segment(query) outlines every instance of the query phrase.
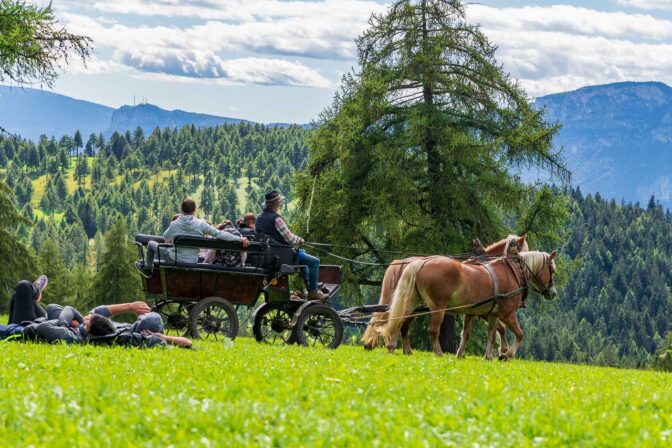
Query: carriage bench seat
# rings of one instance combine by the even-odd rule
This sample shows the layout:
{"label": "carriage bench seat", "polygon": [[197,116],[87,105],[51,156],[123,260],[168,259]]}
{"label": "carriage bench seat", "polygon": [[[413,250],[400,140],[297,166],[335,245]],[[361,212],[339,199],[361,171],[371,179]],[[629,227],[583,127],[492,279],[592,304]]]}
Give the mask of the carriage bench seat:
{"label": "carriage bench seat", "polygon": [[135,234],[135,239],[136,243],[139,243],[145,246],[147,245],[149,241],[155,241],[158,243],[165,243],[164,237],[156,235],[141,234],[137,234],[136,236]]}
{"label": "carriage bench seat", "polygon": [[218,264],[196,263],[190,263],[176,262],[168,260],[162,260],[159,264],[156,260],[154,264],[155,268],[161,267],[163,268],[184,269],[188,269],[204,271],[226,272],[247,274],[260,275],[268,275],[274,272],[261,267],[251,266],[241,266],[231,267]]}

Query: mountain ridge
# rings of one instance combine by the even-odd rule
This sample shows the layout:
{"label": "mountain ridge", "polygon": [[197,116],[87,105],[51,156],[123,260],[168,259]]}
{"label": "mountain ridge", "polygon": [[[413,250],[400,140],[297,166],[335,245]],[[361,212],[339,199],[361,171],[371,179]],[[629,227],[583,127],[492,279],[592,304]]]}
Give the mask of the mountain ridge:
{"label": "mountain ridge", "polygon": [[672,87],[660,82],[625,82],[598,86],[590,86],[572,91],[548,95],[535,99],[535,106],[545,108],[548,121],[561,123],[562,127],[554,141],[555,149],[563,148],[563,155],[568,167],[573,173],[572,183],[580,188],[585,193],[599,193],[604,197],[635,202],[645,203],[653,195],[666,207],[672,207]]}
{"label": "mountain ridge", "polygon": [[[192,124],[198,127],[210,127],[226,124],[234,124],[243,122],[256,123],[249,120],[186,111],[179,109],[167,110],[153,104],[143,103],[136,105],[124,105],[116,109],[89,101],[77,99],[53,92],[37,89],[13,87],[0,85],[0,126],[7,131],[35,141],[42,135],[59,137],[63,135],[73,135],[77,129],[84,135],[101,132],[109,136],[114,132],[134,131],[139,126],[146,132],[151,132],[154,128],[179,127]],[[273,127],[287,127],[293,125],[288,123],[272,123],[267,125]]]}

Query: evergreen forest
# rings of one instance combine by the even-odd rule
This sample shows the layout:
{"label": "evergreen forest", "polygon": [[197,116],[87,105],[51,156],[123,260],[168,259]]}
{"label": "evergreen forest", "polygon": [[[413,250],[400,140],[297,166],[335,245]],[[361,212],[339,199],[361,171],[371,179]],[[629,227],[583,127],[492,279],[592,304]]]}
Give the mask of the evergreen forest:
{"label": "evergreen forest", "polygon": [[[235,218],[247,211],[259,211],[265,190],[276,187],[291,199],[294,174],[305,164],[307,131],[299,127],[273,128],[244,123],[211,128],[157,129],[147,137],[139,130],[110,136],[92,135],[84,142],[78,133],[58,139],[44,137],[35,143],[16,137],[0,138],[1,173],[18,214],[8,231],[31,249],[22,272],[44,272],[52,279],[44,299],[83,307],[141,297],[139,278],[130,265],[136,254],[130,238],[136,233],[161,233],[185,196],[196,197],[200,215],[215,223]],[[519,312],[525,336],[520,355],[531,359],[625,366],[643,366],[663,347],[672,314],[672,265],[672,217],[652,197],[646,207],[603,199],[599,194],[585,196],[578,190],[569,190],[562,194],[568,203],[569,217],[557,243],[563,254],[560,277],[561,291],[559,300],[550,303],[533,294],[527,301],[527,308]],[[341,305],[376,299],[376,286],[359,286],[366,293],[341,298]],[[1,303],[7,303],[8,294],[19,272],[6,272]],[[483,341],[481,324],[470,350],[479,354]],[[425,339],[423,326],[417,327],[416,342]],[[369,272],[369,277],[381,279],[383,270]],[[322,226],[318,219],[312,226]]]}

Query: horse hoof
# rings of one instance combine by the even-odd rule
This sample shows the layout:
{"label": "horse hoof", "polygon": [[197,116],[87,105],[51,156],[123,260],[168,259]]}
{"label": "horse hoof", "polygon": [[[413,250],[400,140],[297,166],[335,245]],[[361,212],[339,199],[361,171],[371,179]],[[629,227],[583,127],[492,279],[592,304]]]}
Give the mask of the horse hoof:
{"label": "horse hoof", "polygon": [[410,356],[414,353],[413,352],[409,350],[410,351],[404,351],[404,354],[408,356]]}
{"label": "horse hoof", "polygon": [[508,361],[510,358],[508,356],[504,355],[500,355],[499,357],[499,361]]}

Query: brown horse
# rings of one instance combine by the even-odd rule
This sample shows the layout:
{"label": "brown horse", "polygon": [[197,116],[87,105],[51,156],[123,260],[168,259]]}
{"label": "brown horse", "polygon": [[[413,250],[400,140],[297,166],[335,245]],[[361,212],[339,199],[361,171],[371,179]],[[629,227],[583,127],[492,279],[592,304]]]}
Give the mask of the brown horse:
{"label": "brown horse", "polygon": [[[394,260],[386,270],[382,283],[379,304],[386,305],[390,303],[393,293],[406,266],[414,261],[427,259],[429,257],[412,257],[402,260]],[[474,250],[477,255],[494,256],[501,256],[508,253],[513,242],[522,251],[528,251],[528,246],[525,233],[523,236],[510,235],[506,238],[483,248],[478,239],[474,240]],[[381,338],[375,328],[387,320],[388,312],[373,314],[370,322],[366,329],[362,339],[365,349],[371,350],[377,346]],[[404,353],[410,355],[412,352],[410,344],[409,332],[413,317],[405,321],[401,329]],[[506,328],[499,322],[498,329],[500,344],[499,352],[500,356],[508,350],[508,344],[506,336]],[[473,325],[470,318],[468,328],[466,318],[461,335],[464,340],[466,330],[470,332]],[[470,263],[475,260],[467,260],[466,263]]]}
{"label": "brown horse", "polygon": [[[486,317],[489,324],[485,358],[492,360],[492,352],[498,320],[504,323],[516,336],[515,343],[500,357],[506,359],[513,357],[522,341],[523,333],[518,323],[516,313],[528,287],[550,300],[558,296],[553,279],[556,267],[553,259],[556,254],[554,250],[551,254],[540,252],[523,252],[517,257],[502,257],[485,265],[461,263],[447,257],[440,256],[412,261],[407,265],[393,294],[387,324],[375,330],[385,338],[389,353],[394,353],[400,330],[415,307],[423,300],[431,311],[429,329],[434,352],[441,357],[442,353],[438,338],[440,326],[447,309],[452,313]],[[463,337],[458,353],[463,353],[467,342]],[[500,295],[495,298],[493,293],[497,288]]]}

